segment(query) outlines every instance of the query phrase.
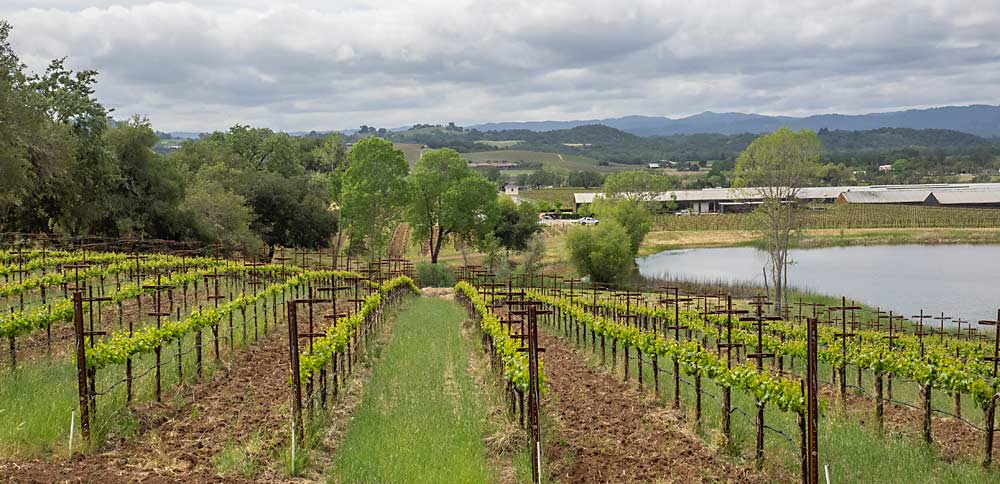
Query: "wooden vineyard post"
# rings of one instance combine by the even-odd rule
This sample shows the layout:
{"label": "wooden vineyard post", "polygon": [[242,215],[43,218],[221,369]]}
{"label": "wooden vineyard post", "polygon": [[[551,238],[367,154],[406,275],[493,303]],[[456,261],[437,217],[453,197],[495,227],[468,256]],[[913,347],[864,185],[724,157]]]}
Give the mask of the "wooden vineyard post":
{"label": "wooden vineyard post", "polygon": [[[163,317],[168,317],[172,314],[168,311],[163,313],[162,306],[162,298],[161,291],[170,287],[162,284],[161,275],[157,270],[156,277],[157,283],[154,285],[147,285],[141,286],[145,289],[150,289],[154,291],[153,295],[155,310],[146,314],[156,318],[156,328],[160,329]],[[155,358],[155,395],[157,403],[162,401],[161,368],[161,352],[162,348],[159,344],[154,348]]]}
{"label": "wooden vineyard post", "polygon": [[296,313],[296,305],[292,302],[288,302],[287,307],[290,368],[292,380],[292,389],[293,431],[299,436],[303,435],[302,406],[302,396],[299,363],[298,333]]}
{"label": "wooden vineyard post", "polygon": [[538,311],[532,303],[527,309],[527,334],[523,335],[527,342],[527,347],[517,350],[528,353],[529,371],[528,406],[530,445],[532,456],[532,482],[541,484],[541,433],[539,417],[540,399],[540,390],[538,354],[545,349],[538,346],[537,320],[538,314],[545,314],[549,311]]}
{"label": "wooden vineyard post", "polygon": [[839,390],[842,408],[846,410],[847,401],[846,392],[847,386],[846,382],[847,360],[847,339],[855,336],[854,332],[848,332],[847,323],[847,311],[851,311],[853,317],[855,310],[861,310],[862,308],[858,306],[847,306],[846,297],[842,297],[842,304],[838,307],[828,307],[828,310],[833,311],[840,310],[842,313],[840,320],[841,324],[841,331],[834,334],[835,339],[839,339],[841,343],[841,357],[840,368],[838,368],[839,378]]}
{"label": "wooden vineyard post", "polygon": [[818,364],[817,360],[818,320],[814,318],[807,320],[807,341],[806,406],[806,443],[807,479],[806,484],[819,484],[818,451],[818,437],[817,433],[818,423]]}
{"label": "wooden vineyard post", "polygon": [[87,380],[85,337],[82,305],[83,307],[82,293],[78,291],[73,293],[74,313],[74,321],[76,352],[77,373],[82,436],[84,440],[89,442],[90,438],[89,403],[89,398]]}
{"label": "wooden vineyard post", "polygon": [[[713,311],[713,314],[726,314],[726,342],[716,344],[719,351],[726,349],[726,367],[728,371],[732,366],[732,349],[742,347],[742,344],[732,342],[732,316],[736,315],[749,314],[748,310],[734,310],[732,307],[732,297],[727,295],[726,298],[726,308],[721,310]],[[721,387],[721,405],[722,431],[726,446],[730,445],[731,440],[731,415],[732,411],[731,400],[731,388],[727,385]]]}
{"label": "wooden vineyard post", "polygon": [[[89,345],[92,350],[95,344],[94,339],[95,336],[102,336],[107,334],[107,332],[94,330],[94,309],[95,303],[110,301],[110,297],[92,297],[93,287],[87,287],[91,297],[82,298],[82,302],[86,302],[90,310],[90,314],[88,318],[89,328],[82,334],[89,339]],[[88,367],[86,371],[90,382],[89,401],[89,408],[91,417],[96,413],[96,399],[97,395],[96,384],[96,368],[92,368]],[[100,326],[100,320],[98,317],[98,326]],[[98,315],[101,311],[98,307]]]}
{"label": "wooden vineyard post", "polygon": [[[763,329],[767,321],[772,320],[779,320],[779,317],[767,317],[763,316],[763,306],[769,304],[766,301],[766,296],[757,296],[749,303],[756,308],[756,316],[748,317],[741,317],[739,321],[749,321],[755,324],[757,331],[757,345],[756,352],[747,355],[747,358],[756,360],[756,368],[759,373],[764,371],[763,362],[765,358],[774,358],[775,353],[765,353],[763,349]],[[764,455],[764,426],[765,408],[763,403],[759,399],[756,403],[756,413],[755,426],[756,430],[755,449],[755,463],[758,469],[762,468]]]}
{"label": "wooden vineyard post", "polygon": [[[313,349],[313,339],[325,336],[325,332],[314,332],[314,316],[313,305],[326,302],[326,299],[318,299],[314,297],[313,287],[309,287],[307,293],[310,298],[289,301],[288,305],[293,308],[299,304],[304,304],[308,306],[308,331],[305,333],[299,333],[296,327],[296,332],[295,336],[298,338],[308,338],[308,349],[311,353]],[[312,411],[313,377],[312,376],[306,384],[306,393],[310,412]],[[295,365],[298,366],[298,341],[295,342],[296,350]],[[289,325],[295,325],[296,321],[289,319]],[[323,406],[325,404],[325,393],[321,397]],[[325,378],[325,371],[321,374],[321,378]],[[293,315],[290,311],[289,316]],[[325,386],[322,390],[325,392]]]}
{"label": "wooden vineyard post", "polygon": [[[892,311],[889,311],[888,316],[888,336],[883,337],[888,341],[889,352],[893,352],[894,341],[900,338],[898,334],[894,333],[894,330],[903,328],[902,326],[894,327],[894,322],[903,320],[902,315],[894,315]],[[892,397],[892,384],[893,382],[892,373],[888,373],[886,379],[887,380],[886,393],[887,396],[891,401]]]}
{"label": "wooden vineyard post", "polygon": [[[806,422],[806,412],[799,410],[796,414],[797,423],[800,433],[800,459],[801,481],[804,484],[809,484],[808,433]],[[804,379],[799,381],[803,399],[806,395],[806,381]]]}
{"label": "wooden vineyard post", "polygon": [[[946,317],[944,313],[942,312],[939,317],[935,317],[932,319],[939,321],[939,329],[936,330],[932,328],[931,332],[939,335],[939,343],[944,343],[944,337],[947,333],[944,328],[944,323],[947,321],[952,320],[952,317]],[[959,327],[959,334],[960,332],[960,325]]]}
{"label": "wooden vineyard post", "polygon": [[[992,459],[992,450],[994,438],[995,426],[995,415],[997,395],[994,395],[989,402],[984,410],[985,418],[985,454],[983,464],[984,467],[990,467]],[[985,360],[993,363],[992,376],[995,381],[1000,367],[1000,309],[998,309],[997,320],[980,320],[978,324],[994,327],[994,349],[992,357],[984,357]]]}
{"label": "wooden vineyard post", "polygon": [[[213,292],[206,298],[214,303],[214,307],[218,309],[220,300],[226,298],[220,293],[219,284],[219,278],[225,276],[219,274],[217,265],[213,269],[213,273],[205,276],[207,288],[209,286],[208,279],[212,280]],[[215,321],[212,325],[214,357],[217,366],[220,361],[219,334],[219,321]]]}
{"label": "wooden vineyard post", "polygon": [[[673,291],[673,299],[661,299],[660,303],[673,304],[674,310],[674,319],[671,325],[663,327],[664,331],[670,330],[674,330],[674,340],[680,344],[680,329],[687,329],[687,325],[682,325],[679,318],[679,312],[680,302],[688,302],[692,300],[691,298],[679,298],[679,287],[667,287],[667,291]],[[675,358],[673,362],[673,408],[680,408],[680,368],[679,361]]]}

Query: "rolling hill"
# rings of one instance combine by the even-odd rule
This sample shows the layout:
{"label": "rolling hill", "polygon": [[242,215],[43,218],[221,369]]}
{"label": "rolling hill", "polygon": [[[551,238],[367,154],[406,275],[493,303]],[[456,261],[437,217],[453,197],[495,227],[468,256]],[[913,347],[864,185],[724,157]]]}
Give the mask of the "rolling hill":
{"label": "rolling hill", "polygon": [[956,106],[854,115],[834,114],[823,114],[804,117],[772,116],[758,114],[705,112],[695,115],[676,119],[654,116],[628,116],[616,118],[563,121],[540,121],[487,123],[470,127],[483,131],[522,130],[535,131],[563,130],[586,125],[600,124],[641,136],[660,136],[703,133],[732,134],[769,132],[783,126],[816,130],[822,129],[856,131],[883,128],[938,129],[954,130],[985,137],[1000,137],[1000,106],[984,105]]}

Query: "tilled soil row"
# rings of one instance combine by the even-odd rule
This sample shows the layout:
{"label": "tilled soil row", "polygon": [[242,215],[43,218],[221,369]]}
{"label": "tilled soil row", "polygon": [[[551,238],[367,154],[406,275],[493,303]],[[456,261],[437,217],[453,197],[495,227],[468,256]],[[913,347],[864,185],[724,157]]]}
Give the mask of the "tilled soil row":
{"label": "tilled soil row", "polygon": [[749,469],[731,463],[706,446],[698,437],[690,433],[677,415],[658,404],[654,398],[603,373],[593,370],[561,340],[542,331],[539,336],[541,346],[545,347],[544,370],[550,391],[543,399],[543,409],[551,418],[551,428],[546,431],[545,453],[552,479],[558,482],[577,483],[629,482],[742,483],[767,483],[775,481]]}
{"label": "tilled soil row", "polygon": [[[204,382],[178,390],[191,400],[176,413],[164,404],[140,404],[147,407],[139,413],[148,428],[139,437],[107,451],[85,457],[77,456],[72,462],[52,463],[37,461],[0,463],[0,476],[11,482],[240,482],[246,479],[217,475],[213,459],[228,445],[238,444],[255,437],[262,440],[261,448],[256,454],[267,458],[286,436],[289,419],[288,390],[288,349],[287,332],[282,328],[275,328],[268,336],[240,353],[236,360]],[[254,482],[281,480],[276,470],[264,468]],[[304,318],[299,318],[300,331],[306,330]]]}

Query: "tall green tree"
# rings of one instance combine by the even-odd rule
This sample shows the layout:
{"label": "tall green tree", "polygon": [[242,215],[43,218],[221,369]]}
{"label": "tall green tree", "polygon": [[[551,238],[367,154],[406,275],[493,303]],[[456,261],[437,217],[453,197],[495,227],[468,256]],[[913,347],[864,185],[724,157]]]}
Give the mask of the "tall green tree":
{"label": "tall green tree", "polygon": [[336,216],[338,221],[334,244],[334,258],[339,258],[344,237],[344,226],[342,213],[343,205],[343,180],[348,161],[348,153],[339,133],[330,133],[312,152],[312,157],[316,166],[316,180],[326,188],[330,198],[330,211]]}
{"label": "tall green tree", "polygon": [[[496,211],[497,197],[496,185],[472,170],[456,151],[445,148],[425,152],[415,166],[408,179],[410,201],[406,211],[406,217],[416,241],[429,243],[431,262],[436,264],[444,240],[451,234],[457,234],[467,239],[475,238],[488,227]],[[435,226],[438,232],[434,238]]]}
{"label": "tall green tree", "polygon": [[539,223],[539,210],[533,203],[525,202],[516,205],[509,197],[502,197],[498,199],[497,215],[492,231],[500,246],[510,251],[521,251],[526,249],[532,237],[542,229]]}
{"label": "tall green tree", "polygon": [[394,147],[391,142],[381,138],[370,137],[358,141],[351,149],[348,156],[348,165],[343,178],[343,203],[342,216],[353,235],[364,237],[368,243],[370,260],[373,261],[384,253],[391,232],[399,220],[399,214],[408,199],[406,176],[409,168],[403,153]]}
{"label": "tall green tree", "polygon": [[[26,67],[13,50],[8,40],[12,27],[5,21],[0,20],[0,111],[3,120],[0,124],[0,183],[0,229],[10,231],[49,231],[51,218],[58,214],[60,197],[50,196],[54,191],[70,183],[69,177],[77,148],[77,141],[69,126],[55,121],[49,116],[45,97],[35,89],[25,71]],[[41,200],[49,200],[45,207],[40,204]]]}
{"label": "tall green tree", "polygon": [[303,168],[297,156],[297,148],[287,133],[276,133],[266,128],[254,128],[250,126],[237,124],[232,127],[225,133],[214,133],[209,137],[227,145],[233,153],[238,154],[248,166],[254,169],[267,171],[287,176],[293,176],[303,173]]}
{"label": "tall green tree", "polygon": [[137,116],[106,130],[104,137],[108,148],[118,163],[118,182],[111,195],[111,203],[106,218],[102,219],[102,232],[128,236],[173,239],[181,237],[185,226],[178,207],[183,197],[184,172],[174,161],[163,157],[153,151],[157,138],[148,120]]}
{"label": "tall green tree", "polygon": [[118,167],[102,136],[107,127],[107,111],[93,96],[97,72],[90,70],[75,72],[66,68],[64,59],[53,60],[42,74],[28,75],[8,44],[10,25],[3,21],[0,25],[0,64],[4,72],[0,75],[4,100],[0,103],[17,106],[13,109],[14,119],[26,122],[13,129],[22,135],[9,146],[22,154],[21,161],[14,164],[12,174],[27,174],[17,191],[19,200],[12,214],[19,230],[36,231],[56,230],[76,234],[101,232],[97,224],[109,212],[111,196],[119,181]]}
{"label": "tall green tree", "polygon": [[234,175],[230,170],[220,164],[206,166],[191,179],[180,207],[183,213],[190,218],[193,237],[209,242],[220,243],[234,247],[240,247],[247,253],[258,253],[263,242],[258,234],[251,230],[251,224],[254,219],[254,213],[243,196],[227,188],[218,179]]}
{"label": "tall green tree", "polygon": [[781,128],[774,132],[755,139],[737,159],[734,176],[734,186],[748,197],[759,198],[761,202],[755,209],[754,223],[761,234],[769,260],[768,266],[775,294],[774,314],[780,315],[784,304],[785,290],[788,283],[788,254],[793,234],[801,225],[801,209],[798,198],[800,189],[815,182],[820,170],[819,159],[823,147],[815,132],[808,130],[793,131],[787,128]]}

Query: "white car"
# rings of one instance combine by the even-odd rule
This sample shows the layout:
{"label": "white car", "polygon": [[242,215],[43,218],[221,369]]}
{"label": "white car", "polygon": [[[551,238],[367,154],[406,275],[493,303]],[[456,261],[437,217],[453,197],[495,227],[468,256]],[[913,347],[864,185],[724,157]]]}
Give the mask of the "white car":
{"label": "white car", "polygon": [[596,225],[600,222],[598,220],[592,217],[584,217],[580,219],[576,222],[582,225]]}

